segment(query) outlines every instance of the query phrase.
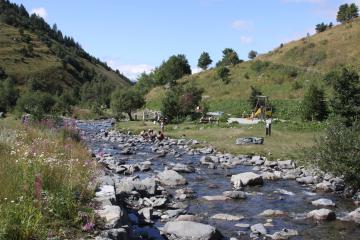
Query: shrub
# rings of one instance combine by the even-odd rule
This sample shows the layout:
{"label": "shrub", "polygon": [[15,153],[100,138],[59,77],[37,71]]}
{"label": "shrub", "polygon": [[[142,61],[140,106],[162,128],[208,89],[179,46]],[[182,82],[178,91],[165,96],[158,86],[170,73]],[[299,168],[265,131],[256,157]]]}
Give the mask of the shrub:
{"label": "shrub", "polygon": [[17,104],[17,109],[19,112],[32,114],[31,115],[37,120],[39,120],[43,118],[45,114],[48,114],[52,112],[54,104],[56,103],[55,99],[48,93],[37,91],[34,92],[28,92],[23,95],[18,99]]}
{"label": "shrub", "polygon": [[222,80],[225,84],[228,84],[230,81],[230,71],[227,67],[221,66],[219,67],[218,67],[216,71],[217,73],[218,78]]}
{"label": "shrub", "polygon": [[348,127],[341,120],[336,120],[330,124],[326,130],[326,135],[316,139],[316,145],[310,149],[306,149],[305,156],[310,159],[309,163],[323,171],[332,173],[336,176],[344,178],[345,182],[357,189],[360,187],[360,158],[359,160],[360,152],[360,122],[356,121],[352,126]]}

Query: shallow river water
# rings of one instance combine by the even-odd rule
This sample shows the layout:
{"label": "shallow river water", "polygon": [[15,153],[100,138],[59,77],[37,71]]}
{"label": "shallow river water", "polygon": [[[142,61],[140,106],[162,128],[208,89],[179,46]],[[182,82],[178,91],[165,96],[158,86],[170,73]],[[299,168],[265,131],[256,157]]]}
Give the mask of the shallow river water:
{"label": "shallow river water", "polygon": [[[172,146],[181,156],[177,158],[170,154],[162,158],[156,158],[156,154],[151,150],[152,143],[135,145],[136,153],[128,156],[121,156],[129,164],[142,162],[148,159],[152,159],[152,170],[148,172],[138,172],[134,174],[143,178],[154,175],[172,163],[182,163],[191,165],[196,168],[196,173],[180,173],[188,180],[188,186],[195,191],[196,198],[184,201],[188,204],[187,213],[202,216],[204,220],[202,222],[216,227],[226,238],[235,237],[239,239],[249,239],[250,229],[242,229],[234,225],[238,223],[245,223],[249,224],[266,223],[269,217],[261,217],[257,215],[267,209],[281,210],[287,213],[284,217],[271,217],[273,227],[266,227],[270,234],[285,228],[297,230],[300,235],[291,239],[360,239],[360,225],[355,223],[337,220],[333,221],[317,221],[305,218],[306,213],[319,207],[312,206],[311,201],[321,198],[327,198],[333,200],[337,206],[333,208],[338,218],[356,208],[352,201],[341,198],[334,193],[322,193],[312,191],[311,187],[302,185],[293,180],[265,181],[264,186],[247,187],[243,190],[248,193],[248,197],[243,200],[207,201],[201,198],[202,196],[221,195],[225,191],[232,190],[230,178],[233,174],[252,171],[253,166],[245,166],[239,165],[229,169],[218,168],[209,170],[206,166],[200,164],[199,160],[203,155],[188,155],[186,151],[178,146]],[[108,120],[98,122],[79,122],[78,126],[85,134],[88,145],[95,153],[101,151],[105,153],[110,153],[115,156],[120,156],[122,149],[118,143],[105,141],[94,138],[95,134],[112,126]],[[209,217],[219,213],[225,213],[235,215],[243,215],[244,219],[237,221],[214,220]],[[165,224],[158,220],[154,225],[160,227]],[[239,235],[238,231],[244,231],[243,235]],[[173,192],[176,188],[167,190]]]}

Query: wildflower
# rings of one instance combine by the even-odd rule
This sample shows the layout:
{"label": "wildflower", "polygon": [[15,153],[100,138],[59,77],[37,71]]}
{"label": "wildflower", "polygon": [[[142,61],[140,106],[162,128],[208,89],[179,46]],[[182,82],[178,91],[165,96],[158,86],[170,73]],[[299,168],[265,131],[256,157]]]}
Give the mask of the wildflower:
{"label": "wildflower", "polygon": [[93,230],[95,226],[95,224],[90,222],[87,222],[82,228],[83,231],[88,231],[86,232]]}

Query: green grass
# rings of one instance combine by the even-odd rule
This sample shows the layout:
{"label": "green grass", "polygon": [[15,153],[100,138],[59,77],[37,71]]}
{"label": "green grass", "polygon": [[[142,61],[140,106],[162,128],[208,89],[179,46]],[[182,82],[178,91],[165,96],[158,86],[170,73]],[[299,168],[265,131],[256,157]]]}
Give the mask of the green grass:
{"label": "green grass", "polygon": [[[44,127],[23,127],[16,121],[10,118],[0,119],[0,217],[0,239],[45,239],[52,236],[61,236],[61,238],[76,238],[81,232],[81,226],[87,221],[94,221],[94,215],[90,203],[93,196],[94,188],[89,185],[95,175],[96,169],[96,163],[91,161],[91,157],[83,144],[72,139],[70,132],[58,131]],[[79,217],[80,213],[87,217]]]}
{"label": "green grass", "polygon": [[[222,123],[219,125],[207,125],[189,122],[179,124],[170,124],[165,127],[165,135],[174,138],[181,138],[183,137],[200,141],[204,141],[208,144],[212,145],[221,151],[234,154],[260,154],[271,159],[298,159],[302,154],[302,148],[311,146],[314,142],[314,138],[323,132],[324,124],[316,123],[302,123],[294,122],[282,123],[278,122],[273,124],[272,133],[271,137],[265,137],[264,124],[260,124],[252,126],[230,125]],[[151,128],[155,130],[159,130],[159,126],[149,122],[132,121],[134,122],[119,122],[116,128],[130,130],[136,133]],[[254,145],[240,146],[235,144],[235,140],[240,137],[247,137],[249,136],[264,137],[265,141],[263,145]]]}

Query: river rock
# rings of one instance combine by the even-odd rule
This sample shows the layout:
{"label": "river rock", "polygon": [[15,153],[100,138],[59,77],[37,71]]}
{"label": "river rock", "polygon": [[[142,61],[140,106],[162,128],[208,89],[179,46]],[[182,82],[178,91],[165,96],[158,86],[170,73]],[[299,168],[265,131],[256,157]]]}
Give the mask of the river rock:
{"label": "river rock", "polygon": [[271,161],[267,160],[264,162],[264,166],[272,168],[276,167],[278,164],[278,162],[276,161]]}
{"label": "river rock", "polygon": [[264,210],[261,214],[260,212],[259,216],[268,217],[281,216],[285,215],[285,212],[281,211],[282,210],[278,210],[266,209],[268,210]]}
{"label": "river rock", "polygon": [[224,194],[223,195],[226,197],[233,199],[246,199],[247,197],[245,192],[241,191],[226,191],[222,193]]}
{"label": "river rock", "polygon": [[195,171],[194,167],[193,167],[189,165],[178,163],[176,164],[172,167],[172,171],[173,170],[180,173],[191,173],[195,172]]}
{"label": "river rock", "polygon": [[163,185],[170,186],[184,185],[187,184],[187,180],[181,175],[175,171],[173,170],[165,170],[157,175],[157,178]]}
{"label": "river rock", "polygon": [[359,208],[355,209],[355,210],[351,212],[343,218],[340,220],[349,221],[353,221],[357,223],[360,223],[360,208]]}
{"label": "river rock", "polygon": [[96,240],[105,240],[110,239],[110,240],[114,239],[129,240],[131,239],[128,232],[125,228],[115,228],[117,229],[112,229],[101,232],[100,236],[97,237]]}
{"label": "river rock", "polygon": [[265,228],[263,224],[259,223],[258,224],[252,225],[250,228],[253,233],[261,235],[266,235],[267,233],[267,229]]}
{"label": "river rock", "polygon": [[336,219],[336,215],[334,211],[327,209],[324,208],[320,209],[314,210],[308,213],[307,216],[309,218],[313,218],[317,220],[330,220],[328,221],[334,220]]}
{"label": "river rock", "polygon": [[104,185],[100,187],[100,191],[96,192],[95,195],[95,201],[100,202],[101,205],[112,205],[112,202],[114,202],[116,198],[115,195],[115,191],[114,186],[108,185]]}
{"label": "river rock", "polygon": [[275,174],[275,172],[265,172],[261,173],[262,178],[266,180],[277,180],[281,179],[281,172],[277,171],[275,171],[279,173],[280,174]]}
{"label": "river rock", "polygon": [[220,195],[216,195],[214,196],[203,196],[202,198],[208,201],[223,201],[228,200],[231,198],[224,196]]}
{"label": "river rock", "polygon": [[317,184],[316,185],[316,190],[327,192],[333,191],[332,190],[332,185],[329,181],[325,181],[324,179],[324,181]]}
{"label": "river rock", "polygon": [[211,217],[211,219],[223,220],[230,221],[238,221],[244,218],[244,216],[242,216],[236,215],[238,216],[228,214],[218,213],[220,214],[216,214]]}
{"label": "river rock", "polygon": [[119,206],[111,205],[106,205],[99,208],[101,209],[95,210],[95,212],[100,218],[104,220],[104,222],[105,228],[109,229],[114,228],[119,226],[121,217],[122,217],[125,215]]}
{"label": "river rock", "polygon": [[218,240],[222,239],[222,237],[215,227],[208,225],[200,223],[188,221],[174,221],[166,223],[163,229],[163,233],[171,240],[177,240],[181,239],[186,240]]}
{"label": "river rock", "polygon": [[307,176],[305,177],[301,177],[296,179],[297,182],[303,184],[313,184],[314,182],[315,181],[313,176]]}
{"label": "river rock", "polygon": [[147,178],[140,181],[139,179],[135,178],[122,178],[121,181],[115,184],[116,191],[116,195],[127,194],[131,194],[133,190],[139,192],[142,196],[146,196],[153,195],[155,194],[157,190],[157,186],[156,182],[154,178]]}
{"label": "river rock", "polygon": [[137,212],[142,215],[143,215],[146,220],[151,220],[153,209],[152,207],[148,207],[146,208],[141,209]]}
{"label": "river rock", "polygon": [[323,198],[310,202],[313,204],[311,205],[317,206],[330,207],[334,207],[335,205],[335,204],[332,200],[324,198]]}
{"label": "river rock", "polygon": [[277,166],[281,169],[294,169],[295,167],[295,163],[291,160],[286,160],[282,161],[277,161]]}
{"label": "river rock", "polygon": [[263,178],[259,175],[252,172],[244,172],[246,173],[241,173],[236,175],[232,175],[231,180],[235,188],[250,185],[248,186],[258,185],[262,185],[263,183]]}
{"label": "river rock", "polygon": [[271,235],[266,235],[272,239],[277,240],[286,240],[290,238],[298,235],[298,231],[297,230],[289,229],[282,229],[281,231],[275,232],[275,233]]}

